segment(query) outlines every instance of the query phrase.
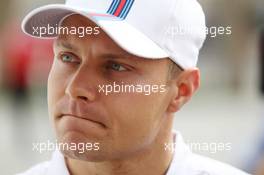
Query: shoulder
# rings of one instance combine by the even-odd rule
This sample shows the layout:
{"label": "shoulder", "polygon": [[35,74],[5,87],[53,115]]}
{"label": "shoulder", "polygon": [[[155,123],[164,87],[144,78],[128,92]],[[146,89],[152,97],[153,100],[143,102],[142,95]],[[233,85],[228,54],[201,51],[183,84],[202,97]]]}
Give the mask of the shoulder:
{"label": "shoulder", "polygon": [[212,159],[199,155],[195,154],[191,154],[187,160],[186,158],[186,168],[192,171],[194,175],[250,175],[240,170],[229,165]]}
{"label": "shoulder", "polygon": [[49,166],[50,162],[46,161],[47,162],[43,162],[36,165],[32,167],[26,171],[22,173],[16,174],[17,175],[43,175],[47,174],[47,173]]}
{"label": "shoulder", "polygon": [[61,151],[56,150],[52,155],[52,157],[50,161],[44,162],[36,165],[25,172],[17,175],[55,175],[53,174],[60,175],[69,175],[69,174],[65,161],[64,156],[59,152]]}
{"label": "shoulder", "polygon": [[168,170],[167,175],[173,175],[177,174],[186,175],[250,175],[246,173],[227,164],[199,155],[192,152],[188,146],[184,141],[180,133],[178,132],[174,132],[174,142],[175,144],[173,150],[174,154],[173,159]]}

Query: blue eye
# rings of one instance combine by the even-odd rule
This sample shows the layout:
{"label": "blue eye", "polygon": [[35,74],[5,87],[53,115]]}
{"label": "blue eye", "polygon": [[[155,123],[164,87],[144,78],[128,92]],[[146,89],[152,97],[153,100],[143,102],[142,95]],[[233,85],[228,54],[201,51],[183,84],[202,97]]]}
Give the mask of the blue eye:
{"label": "blue eye", "polygon": [[74,63],[77,62],[75,63],[79,62],[77,58],[72,54],[68,53],[63,53],[61,54],[60,55],[60,60],[61,58],[62,62],[70,63]]}
{"label": "blue eye", "polygon": [[61,58],[63,62],[72,62],[73,59],[72,55],[67,54],[63,54],[62,56],[61,54]]}
{"label": "blue eye", "polygon": [[126,71],[127,69],[121,65],[116,63],[112,63],[110,68],[116,71],[122,72],[120,71]]}

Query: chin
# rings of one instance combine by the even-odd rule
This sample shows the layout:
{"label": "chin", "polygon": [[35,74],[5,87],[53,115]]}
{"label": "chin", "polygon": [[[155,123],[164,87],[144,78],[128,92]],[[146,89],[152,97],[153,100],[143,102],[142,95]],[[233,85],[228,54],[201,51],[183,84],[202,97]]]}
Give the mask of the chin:
{"label": "chin", "polygon": [[74,131],[68,131],[64,132],[58,133],[58,137],[57,135],[58,141],[59,143],[71,145],[69,144],[76,144],[76,145],[81,143],[85,143],[89,142],[87,138],[83,133]]}
{"label": "chin", "polygon": [[99,162],[106,161],[107,159],[105,155],[105,154],[100,151],[94,152],[96,151],[88,151],[82,152],[70,150],[61,150],[61,152],[65,157],[69,159],[73,159],[82,161],[95,162]]}
{"label": "chin", "polygon": [[61,143],[59,149],[65,157],[72,159],[74,159],[86,161],[97,162],[105,160],[105,156],[101,156],[104,155],[100,147],[100,143],[87,138],[86,136],[81,133],[77,132],[74,132],[70,131],[72,132],[67,132],[63,134],[61,138],[59,138],[59,143]]}

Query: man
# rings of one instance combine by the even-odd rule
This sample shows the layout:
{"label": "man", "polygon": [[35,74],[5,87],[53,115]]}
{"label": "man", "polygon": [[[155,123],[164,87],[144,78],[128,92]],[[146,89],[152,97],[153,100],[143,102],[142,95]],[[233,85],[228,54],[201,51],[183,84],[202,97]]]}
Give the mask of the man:
{"label": "man", "polygon": [[[43,38],[55,38],[54,45],[54,60],[48,81],[48,104],[50,118],[55,128],[59,150],[55,151],[51,161],[39,164],[23,174],[68,175],[142,175],[245,175],[246,173],[221,163],[193,154],[184,143],[180,134],[172,131],[173,116],[185,103],[189,101],[199,86],[199,70],[196,66],[199,51],[205,38],[205,23],[203,11],[196,0],[102,0],[68,0],[65,5],[49,5],[32,11],[24,20],[22,24],[23,31],[31,36]],[[196,30],[191,32],[175,32],[175,29],[182,26]],[[84,149],[79,148],[79,145],[86,145]]]}

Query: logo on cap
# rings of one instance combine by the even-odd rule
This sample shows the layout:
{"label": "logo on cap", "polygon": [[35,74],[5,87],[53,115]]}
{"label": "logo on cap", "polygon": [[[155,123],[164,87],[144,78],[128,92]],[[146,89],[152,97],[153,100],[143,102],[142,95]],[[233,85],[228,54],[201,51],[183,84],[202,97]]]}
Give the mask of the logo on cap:
{"label": "logo on cap", "polygon": [[134,0],[113,0],[107,12],[109,14],[113,15],[122,19],[125,19],[127,16],[132,6],[133,6]]}

